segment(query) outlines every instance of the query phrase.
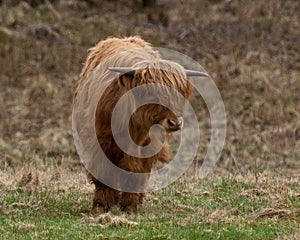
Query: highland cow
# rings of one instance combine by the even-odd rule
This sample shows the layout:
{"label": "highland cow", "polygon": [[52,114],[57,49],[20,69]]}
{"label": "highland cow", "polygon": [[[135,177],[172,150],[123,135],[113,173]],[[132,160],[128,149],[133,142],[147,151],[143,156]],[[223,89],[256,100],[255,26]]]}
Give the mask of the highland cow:
{"label": "highland cow", "polygon": [[[173,111],[162,105],[153,103],[147,104],[140,107],[130,116],[129,127],[123,122],[120,115],[118,130],[118,136],[122,139],[122,132],[129,128],[129,132],[132,139],[138,146],[147,146],[153,139],[162,148],[151,157],[141,158],[128,154],[122,150],[116,142],[112,132],[111,120],[113,111],[120,98],[131,89],[148,84],[157,83],[162,86],[161,91],[146,91],[142,93],[142,98],[156,98],[158,102],[160,97],[168,98],[167,89],[170,88],[174,89],[187,100],[191,95],[192,91],[192,87],[187,79],[187,75],[206,75],[203,73],[194,71],[186,70],[180,65],[174,62],[161,59],[159,53],[152,48],[150,44],[138,37],[123,38],[125,39],[111,38],[99,42],[94,48],[90,49],[90,53],[85,62],[80,76],[80,80],[75,91],[74,100],[75,100],[85,82],[95,71],[99,65],[103,64],[99,84],[106,80],[107,74],[114,74],[114,79],[107,84],[97,104],[95,115],[95,129],[98,143],[109,160],[118,167],[127,171],[135,173],[150,173],[153,166],[157,161],[165,163],[169,162],[171,159],[168,152],[168,146],[167,139],[169,134],[182,128],[182,121],[183,101],[179,102],[177,98],[171,99]],[[92,210],[93,213],[108,211],[111,206],[119,204],[122,210],[129,212],[136,213],[138,205],[142,203],[147,182],[149,175],[138,177],[134,181],[126,182],[126,179],[118,179],[120,185],[125,184],[129,184],[134,188],[140,188],[144,191],[123,192],[112,188],[106,185],[99,180],[99,176],[95,176],[91,169],[103,160],[98,159],[92,163],[91,167],[87,167],[88,178],[95,186]],[[164,130],[165,136],[158,131],[156,135],[150,141],[149,130],[155,124],[159,124]],[[124,116],[130,114],[126,104],[122,107]],[[114,173],[103,170],[101,174],[105,174],[114,179]]]}

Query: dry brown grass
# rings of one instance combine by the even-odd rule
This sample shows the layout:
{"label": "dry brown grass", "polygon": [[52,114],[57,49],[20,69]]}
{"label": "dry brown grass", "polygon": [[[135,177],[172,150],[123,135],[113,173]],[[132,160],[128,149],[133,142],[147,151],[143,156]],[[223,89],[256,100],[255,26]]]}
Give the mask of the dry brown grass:
{"label": "dry brown grass", "polygon": [[118,216],[116,216],[108,212],[109,213],[101,214],[100,215],[95,217],[87,216],[82,220],[85,222],[91,223],[102,228],[113,227],[132,227],[140,225],[136,222],[128,220],[124,215]]}
{"label": "dry brown grass", "polygon": [[[270,2],[259,0],[249,2],[233,0],[228,3],[224,1],[187,1],[170,5],[167,1],[160,1],[159,8],[163,9],[164,15],[153,16],[132,1],[124,5],[123,1],[116,2],[102,1],[101,6],[94,2],[92,6],[85,1],[73,0],[42,4],[33,7],[24,2],[9,6],[5,27],[1,25],[0,38],[0,69],[1,104],[0,109],[0,160],[2,168],[19,166],[23,167],[25,162],[34,162],[38,168],[39,162],[58,165],[64,158],[76,167],[76,155],[72,140],[71,125],[72,93],[88,48],[92,46],[99,40],[111,36],[129,35],[138,34],[156,46],[172,48],[185,53],[201,63],[215,79],[224,99],[228,118],[228,130],[227,139],[220,166],[230,171],[244,172],[250,169],[258,172],[267,168],[276,169],[287,168],[291,170],[299,168],[300,148],[300,115],[299,94],[300,90],[299,57],[299,5],[298,1],[286,1],[278,0]],[[205,137],[200,146],[198,159],[201,163],[209,138],[209,131],[203,130]],[[205,126],[209,126],[208,116],[203,104],[197,106],[199,117]],[[199,102],[199,97],[191,101]]]}

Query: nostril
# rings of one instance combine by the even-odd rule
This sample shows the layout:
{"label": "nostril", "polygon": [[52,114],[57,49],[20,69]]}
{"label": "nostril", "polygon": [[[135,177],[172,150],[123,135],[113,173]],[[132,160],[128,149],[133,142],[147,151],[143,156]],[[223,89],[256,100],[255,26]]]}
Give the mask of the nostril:
{"label": "nostril", "polygon": [[174,120],[168,119],[168,123],[169,127],[173,129],[177,129],[181,128],[182,124],[182,120],[180,119]]}
{"label": "nostril", "polygon": [[177,124],[177,122],[173,120],[169,119],[168,120],[168,125],[171,127],[175,127]]}

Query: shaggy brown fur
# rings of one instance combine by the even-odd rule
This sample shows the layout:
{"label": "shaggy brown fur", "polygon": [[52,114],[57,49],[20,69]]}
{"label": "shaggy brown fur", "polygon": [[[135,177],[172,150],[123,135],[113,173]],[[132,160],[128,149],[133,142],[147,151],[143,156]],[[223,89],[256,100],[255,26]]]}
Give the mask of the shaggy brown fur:
{"label": "shaggy brown fur", "polygon": [[[138,173],[150,173],[153,165],[157,161],[166,162],[170,161],[167,142],[161,139],[159,140],[163,146],[160,152],[149,158],[143,159],[127,155],[117,145],[112,135],[111,124],[112,111],[122,95],[132,88],[145,84],[152,83],[158,83],[173,88],[179,92],[187,99],[190,97],[192,90],[191,86],[187,80],[182,67],[176,63],[162,60],[157,52],[152,49],[149,43],[137,37],[123,38],[125,39],[112,38],[99,42],[94,48],[90,49],[89,55],[85,61],[80,80],[75,91],[75,99],[81,87],[97,67],[98,65],[103,63],[110,58],[109,67],[134,67],[135,71],[130,73],[121,75],[117,73],[117,78],[109,83],[103,93],[98,103],[95,115],[95,127],[98,142],[106,155],[115,165],[125,170]],[[161,124],[168,133],[172,131],[166,123],[171,120],[178,121],[178,116],[182,115],[183,104],[175,103],[177,109],[177,113],[173,113],[165,107],[155,104],[148,104],[141,107],[131,116],[129,126],[129,131],[134,142],[140,146],[144,146],[148,145],[150,141],[148,133],[151,126],[155,124]],[[120,192],[105,185],[89,172],[88,177],[95,186],[92,212],[104,211],[108,211],[111,206],[120,204],[122,210],[136,213],[138,204],[143,202],[144,193],[132,193]],[[145,190],[148,177],[141,177],[134,183],[127,183],[120,179],[120,185],[125,184],[139,185]],[[126,127],[120,120],[119,126],[120,134]],[[144,97],[152,97],[159,94],[146,92]],[[124,105],[124,115],[128,114]],[[119,54],[126,51],[125,57]],[[106,79],[100,79],[99,84]]]}

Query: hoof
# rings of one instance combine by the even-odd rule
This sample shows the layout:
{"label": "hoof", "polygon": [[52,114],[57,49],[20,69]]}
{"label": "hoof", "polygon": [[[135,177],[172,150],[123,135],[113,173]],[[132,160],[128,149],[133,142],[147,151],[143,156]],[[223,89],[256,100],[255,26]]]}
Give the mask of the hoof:
{"label": "hoof", "polygon": [[93,215],[97,215],[102,214],[108,212],[108,209],[104,207],[99,205],[96,205],[92,207],[91,210],[91,214]]}
{"label": "hoof", "polygon": [[121,210],[127,213],[132,214],[137,214],[138,210],[137,205],[128,205],[130,206],[121,207]]}

